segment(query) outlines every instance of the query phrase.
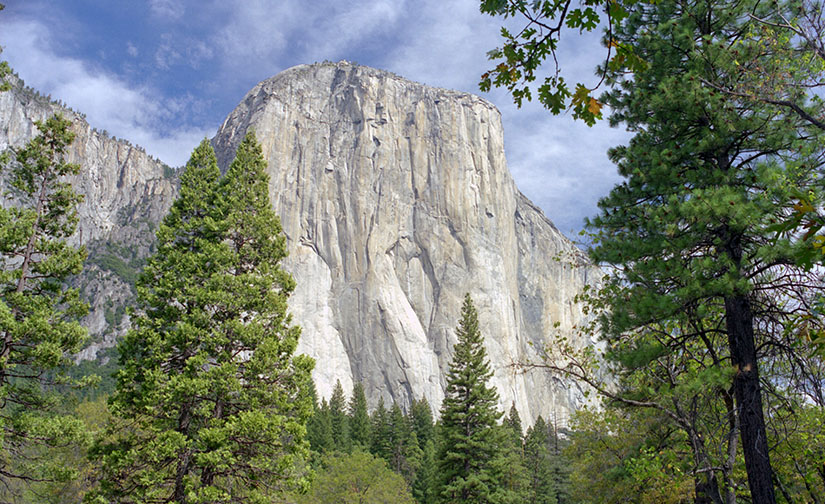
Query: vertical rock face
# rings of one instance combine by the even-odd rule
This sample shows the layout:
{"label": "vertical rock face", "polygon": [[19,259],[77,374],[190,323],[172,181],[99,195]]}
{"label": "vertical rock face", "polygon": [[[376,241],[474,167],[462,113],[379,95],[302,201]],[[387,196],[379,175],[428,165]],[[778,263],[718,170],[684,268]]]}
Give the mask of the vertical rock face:
{"label": "vertical rock face", "polygon": [[255,86],[224,122],[213,141],[222,167],[226,169],[247,129],[254,128],[269,163],[272,200],[288,238],[290,254],[286,265],[299,284],[290,302],[294,320],[303,327],[301,350],[317,359],[315,376],[319,394],[328,397],[337,378],[347,388],[361,380],[373,402],[379,397],[405,405],[423,394],[435,408],[441,404],[463,295],[469,291],[476,303],[503,410],[514,401],[525,421],[532,422],[539,414],[565,423],[569,412],[585,402],[579,386],[550,376],[542,371],[517,372],[512,364],[540,360],[539,351],[553,334],[572,334],[584,316],[573,297],[598,274],[581,253],[517,189],[506,166],[500,115],[495,106],[473,95],[424,86],[381,71],[344,63],[294,67]]}
{"label": "vertical rock face", "polygon": [[[72,238],[75,244],[85,244],[90,254],[82,275],[73,280],[91,305],[91,312],[84,322],[91,332],[93,343],[78,357],[93,358],[100,349],[113,346],[117,337],[129,325],[124,308],[133,298],[132,284],[135,275],[154,243],[154,228],[166,213],[176,193],[176,182],[173,169],[150,157],[144,150],[123,140],[117,140],[90,127],[81,115],[56,103],[25,86],[18,78],[11,78],[12,90],[0,93],[0,151],[22,146],[37,134],[34,122],[59,113],[72,120],[76,138],[70,146],[67,161],[82,164],[82,172],[72,179],[73,189],[85,197],[78,209],[79,220],[78,231]],[[5,193],[4,172],[0,170],[0,189]]]}
{"label": "vertical rock face", "polygon": [[[470,292],[476,304],[503,411],[514,401],[524,421],[530,423],[539,415],[565,423],[569,412],[585,402],[579,385],[554,378],[542,371],[517,372],[512,364],[539,361],[539,350],[557,333],[575,338],[573,327],[584,319],[573,297],[599,274],[584,257],[515,186],[506,166],[500,116],[494,106],[473,95],[423,86],[384,72],[345,63],[293,67],[255,87],[224,123],[213,141],[222,167],[226,169],[247,129],[254,128],[269,163],[272,201],[288,236],[290,255],[285,264],[299,285],[290,302],[295,322],[303,327],[300,350],[317,358],[315,377],[320,395],[328,396],[339,378],[346,389],[361,380],[373,405],[379,397],[405,405],[424,395],[436,409],[442,401],[463,294]],[[153,247],[154,231],[176,195],[176,173],[138,148],[92,129],[80,116],[14,81],[14,90],[0,94],[0,150],[23,145],[36,134],[33,122],[59,111],[74,120],[77,136],[68,158],[84,167],[72,184],[86,199],[79,209],[79,232],[74,239],[88,246],[90,256],[83,274],[74,280],[93,307],[86,321],[94,341],[79,358],[93,358],[129,326],[123,308],[132,301],[134,276]]]}

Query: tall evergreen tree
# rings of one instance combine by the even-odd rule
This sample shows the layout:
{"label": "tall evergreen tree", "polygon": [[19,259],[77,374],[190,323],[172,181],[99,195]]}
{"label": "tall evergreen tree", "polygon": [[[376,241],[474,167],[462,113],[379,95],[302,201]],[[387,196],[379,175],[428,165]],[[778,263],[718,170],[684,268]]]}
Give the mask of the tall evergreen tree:
{"label": "tall evergreen tree", "polygon": [[494,492],[493,502],[513,504],[522,504],[527,498],[529,487],[529,477],[524,462],[523,438],[521,422],[518,412],[513,404],[507,417],[499,428],[500,434],[499,449],[491,464],[492,471],[499,483]]}
{"label": "tall evergreen tree", "polygon": [[488,503],[497,502],[493,496],[501,482],[497,481],[491,466],[498,453],[501,432],[496,426],[501,414],[496,408],[498,395],[495,389],[486,385],[492,375],[479,329],[477,312],[468,293],[464,300],[460,322],[456,332],[458,338],[447,376],[447,389],[441,412],[441,444],[438,456],[439,483],[438,488],[438,503]]}
{"label": "tall evergreen tree", "polygon": [[524,440],[524,433],[519,413],[513,401],[508,415],[504,420],[504,426],[509,429],[505,431],[510,435],[513,444],[518,447],[521,452]]}
{"label": "tall evergreen tree", "polygon": [[526,502],[530,504],[557,504],[556,491],[553,479],[553,466],[551,458],[550,441],[548,434],[548,428],[543,418],[539,416],[533,426],[528,429],[525,442],[525,463],[528,473],[528,495]]}
{"label": "tall evergreen tree", "polygon": [[389,462],[391,458],[391,436],[389,418],[383,398],[381,397],[376,408],[373,412],[371,419],[372,440],[370,452],[374,455],[383,459]]}
{"label": "tall evergreen tree", "polygon": [[349,412],[348,419],[350,430],[350,436],[353,446],[360,446],[362,450],[368,450],[371,443],[371,426],[367,407],[367,403],[363,386],[360,382],[356,382],[353,388],[352,396],[349,405]]}
{"label": "tall evergreen tree", "polygon": [[98,497],[100,501],[197,503],[204,502],[262,502],[274,491],[303,483],[303,470],[307,456],[306,422],[311,412],[311,358],[294,355],[301,329],[291,324],[285,300],[294,287],[294,280],[279,267],[286,254],[285,241],[269,200],[265,161],[253,133],[246,134],[224,179],[220,181],[214,154],[207,140],[196,149],[181,178],[181,194],[158,232],[158,252],[150,258],[138,282],[138,301],[142,311],[119,348],[122,368],[111,404],[116,415],[135,421],[132,430],[113,443],[101,443],[94,452],[102,459],[104,473]]}
{"label": "tall evergreen tree", "polygon": [[335,450],[335,440],[333,432],[330,409],[326,399],[322,399],[322,403],[314,408],[314,412],[307,425],[307,437],[310,443],[312,450],[320,454],[331,452]]}
{"label": "tall evergreen tree", "polygon": [[[637,55],[647,63],[626,80],[619,73],[610,76],[620,81],[604,99],[613,110],[612,122],[624,122],[635,135],[628,145],[610,151],[624,181],[599,203],[600,214],[588,224],[597,236],[591,256],[598,262],[613,265],[619,272],[606,287],[609,307],[604,316],[604,335],[614,339],[629,331],[672,320],[709,318],[718,306],[723,316],[712,333],[695,327],[672,340],[675,355],[686,340],[704,341],[721,331],[726,337],[725,343],[707,350],[723,357],[735,371],[730,376],[751,497],[756,504],[776,503],[760,379],[759,337],[769,338],[782,335],[755,331],[755,324],[761,320],[785,320],[796,307],[806,306],[808,281],[794,249],[800,236],[776,237],[775,225],[796,211],[800,194],[818,191],[819,133],[777,112],[774,106],[724,95],[706,83],[740,78],[740,42],[751,29],[752,15],[764,16],[769,3],[753,1],[734,2],[710,1],[706,2],[659,2],[652,5],[634,4],[627,19],[614,33],[617,44],[633,44]],[[626,354],[621,360],[640,367],[663,355],[627,345],[614,351]]]}
{"label": "tall evergreen tree", "polygon": [[410,413],[412,424],[419,441],[422,446],[434,439],[434,427],[432,410],[426,398],[422,396],[421,399],[413,401]]}
{"label": "tall evergreen tree", "polygon": [[66,382],[65,370],[71,363],[69,356],[80,349],[88,334],[78,321],[89,309],[80,299],[77,290],[63,285],[67,278],[80,272],[86,256],[86,249],[71,247],[65,240],[75,232],[77,221],[76,206],[82,199],[63,178],[79,173],[80,166],[65,161],[64,157],[75,135],[71,130],[71,122],[57,115],[43,122],[35,122],[39,134],[17,153],[14,161],[4,160],[3,166],[14,207],[0,207],[0,497],[17,481],[64,480],[72,476],[72,468],[55,466],[43,451],[82,439],[86,431],[81,422],[55,413],[60,399],[55,393],[55,386]]}
{"label": "tall evergreen tree", "polygon": [[435,490],[436,492],[437,459],[436,440],[433,438],[425,442],[422,449],[421,467],[416,475],[416,479],[412,488],[413,495],[419,504],[434,504],[436,501]]}
{"label": "tall evergreen tree", "polygon": [[410,417],[404,415],[399,405],[395,402],[389,412],[389,433],[390,455],[389,464],[391,468],[403,476],[410,486],[414,483],[417,473],[420,469],[423,457],[415,432],[412,428]]}
{"label": "tall evergreen tree", "polygon": [[342,385],[338,379],[329,402],[330,418],[334,442],[336,450],[343,452],[348,452],[351,444],[349,430],[346,401]]}

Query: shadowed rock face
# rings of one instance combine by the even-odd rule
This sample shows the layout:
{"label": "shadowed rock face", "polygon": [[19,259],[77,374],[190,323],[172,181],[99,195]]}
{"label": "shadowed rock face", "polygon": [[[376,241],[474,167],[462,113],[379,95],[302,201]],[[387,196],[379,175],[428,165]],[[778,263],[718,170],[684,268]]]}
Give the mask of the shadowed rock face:
{"label": "shadowed rock face", "polygon": [[556,334],[575,336],[573,328],[585,318],[573,297],[598,276],[598,271],[516,188],[506,165],[500,115],[495,106],[473,95],[424,86],[381,71],[343,63],[296,66],[255,86],[224,122],[213,141],[222,169],[226,169],[247,129],[254,128],[270,166],[272,203],[281,218],[291,251],[286,266],[298,283],[290,303],[295,322],[303,327],[300,350],[318,359],[314,375],[320,396],[329,396],[337,378],[348,390],[356,380],[362,382],[373,404],[379,397],[405,405],[423,394],[436,409],[444,397],[445,379],[464,293],[470,292],[476,304],[503,410],[515,401],[523,420],[529,424],[539,415],[565,423],[570,411],[585,402],[579,387],[539,371],[515,372],[513,363],[539,360],[538,351]]}
{"label": "shadowed rock face", "polygon": [[[75,245],[84,244],[90,254],[83,273],[72,280],[90,303],[91,312],[83,321],[91,335],[91,345],[78,355],[78,359],[93,359],[99,350],[115,345],[117,337],[125,332],[130,324],[124,308],[134,300],[134,293],[131,284],[144,259],[151,251],[156,226],[167,212],[177,192],[177,183],[174,171],[149,155],[141,148],[92,128],[81,115],[56,103],[25,86],[19,79],[12,77],[12,90],[0,93],[0,151],[23,146],[37,133],[34,122],[59,113],[72,121],[76,137],[67,154],[67,161],[82,164],[81,174],[72,178],[73,188],[85,198],[78,208],[78,230],[71,240]],[[9,200],[3,200],[6,187],[4,180],[5,172],[0,169],[0,204],[14,204]]]}

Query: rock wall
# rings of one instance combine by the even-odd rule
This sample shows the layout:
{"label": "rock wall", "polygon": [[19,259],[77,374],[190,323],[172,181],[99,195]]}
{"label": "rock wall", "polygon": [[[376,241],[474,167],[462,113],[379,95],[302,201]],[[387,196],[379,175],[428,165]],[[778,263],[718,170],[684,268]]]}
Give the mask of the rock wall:
{"label": "rock wall", "polygon": [[[79,221],[77,233],[71,238],[74,244],[84,244],[90,253],[83,273],[73,280],[91,305],[91,311],[83,323],[90,329],[92,344],[77,357],[93,359],[100,350],[114,345],[117,337],[129,326],[124,308],[134,300],[133,279],[152,247],[155,228],[166,213],[176,194],[177,181],[174,170],[148,155],[143,149],[92,128],[82,115],[59,104],[29,88],[18,78],[11,77],[11,91],[0,93],[0,151],[25,145],[37,132],[34,122],[59,113],[73,121],[76,137],[69,150],[67,161],[82,164],[82,172],[72,179],[73,189],[85,197],[78,209]],[[3,180],[4,172],[0,169],[0,189],[5,187]]]}
{"label": "rock wall", "polygon": [[540,360],[539,351],[555,333],[574,336],[574,327],[584,320],[574,296],[599,275],[578,249],[558,231],[546,217],[518,191],[506,166],[500,114],[491,103],[469,94],[424,86],[382,71],[341,62],[294,67],[255,86],[224,122],[213,141],[222,168],[226,169],[247,129],[254,128],[269,163],[272,201],[288,237],[290,255],[285,265],[299,283],[290,303],[296,321],[304,327],[300,349],[317,359],[315,378],[320,395],[329,396],[337,379],[349,390],[356,379],[362,382],[373,404],[379,397],[405,405],[423,394],[436,409],[443,400],[445,379],[464,293],[469,292],[476,303],[503,410],[515,402],[524,422],[531,423],[539,414],[566,424],[568,413],[586,401],[579,386],[538,371],[518,372],[513,364]]}
{"label": "rock wall", "polygon": [[[550,221],[518,191],[506,167],[500,115],[493,105],[473,95],[424,86],[381,71],[342,62],[295,67],[257,85],[227,118],[213,140],[222,168],[226,169],[247,129],[254,127],[270,167],[272,202],[283,223],[291,252],[285,267],[295,276],[298,286],[289,303],[296,322],[303,327],[300,350],[317,358],[315,376],[319,394],[328,397],[337,379],[349,391],[356,380],[362,381],[373,406],[379,397],[407,406],[412,398],[426,397],[434,408],[440,407],[463,295],[469,291],[476,304],[503,411],[515,401],[524,422],[530,424],[539,414],[565,425],[569,412],[585,402],[580,386],[538,371],[518,372],[513,364],[540,360],[540,350],[556,333],[576,338],[574,327],[585,318],[573,297],[599,274]],[[94,308],[85,321],[94,341],[78,358],[98,358],[129,325],[123,308],[134,300],[133,279],[152,249],[155,229],[176,196],[176,172],[125,141],[92,129],[81,116],[13,80],[13,91],[0,94],[0,149],[22,145],[35,134],[34,121],[59,112],[73,119],[77,135],[69,158],[84,165],[73,186],[87,198],[79,208],[80,222],[76,242],[86,244],[91,254],[84,273],[74,280]],[[595,342],[578,340],[580,346]]]}

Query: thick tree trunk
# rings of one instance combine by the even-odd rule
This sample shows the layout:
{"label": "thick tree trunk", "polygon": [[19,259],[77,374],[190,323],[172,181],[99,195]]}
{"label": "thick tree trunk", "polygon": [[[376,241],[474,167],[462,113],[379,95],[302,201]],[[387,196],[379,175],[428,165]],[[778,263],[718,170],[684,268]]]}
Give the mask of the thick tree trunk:
{"label": "thick tree trunk", "polygon": [[734,391],[745,465],[753,504],[776,504],[776,499],[772,479],[772,470],[770,462],[763,411],[754,337],[752,313],[748,296],[741,294],[735,294],[725,298],[725,307],[726,323],[732,363],[737,370],[734,379]]}

